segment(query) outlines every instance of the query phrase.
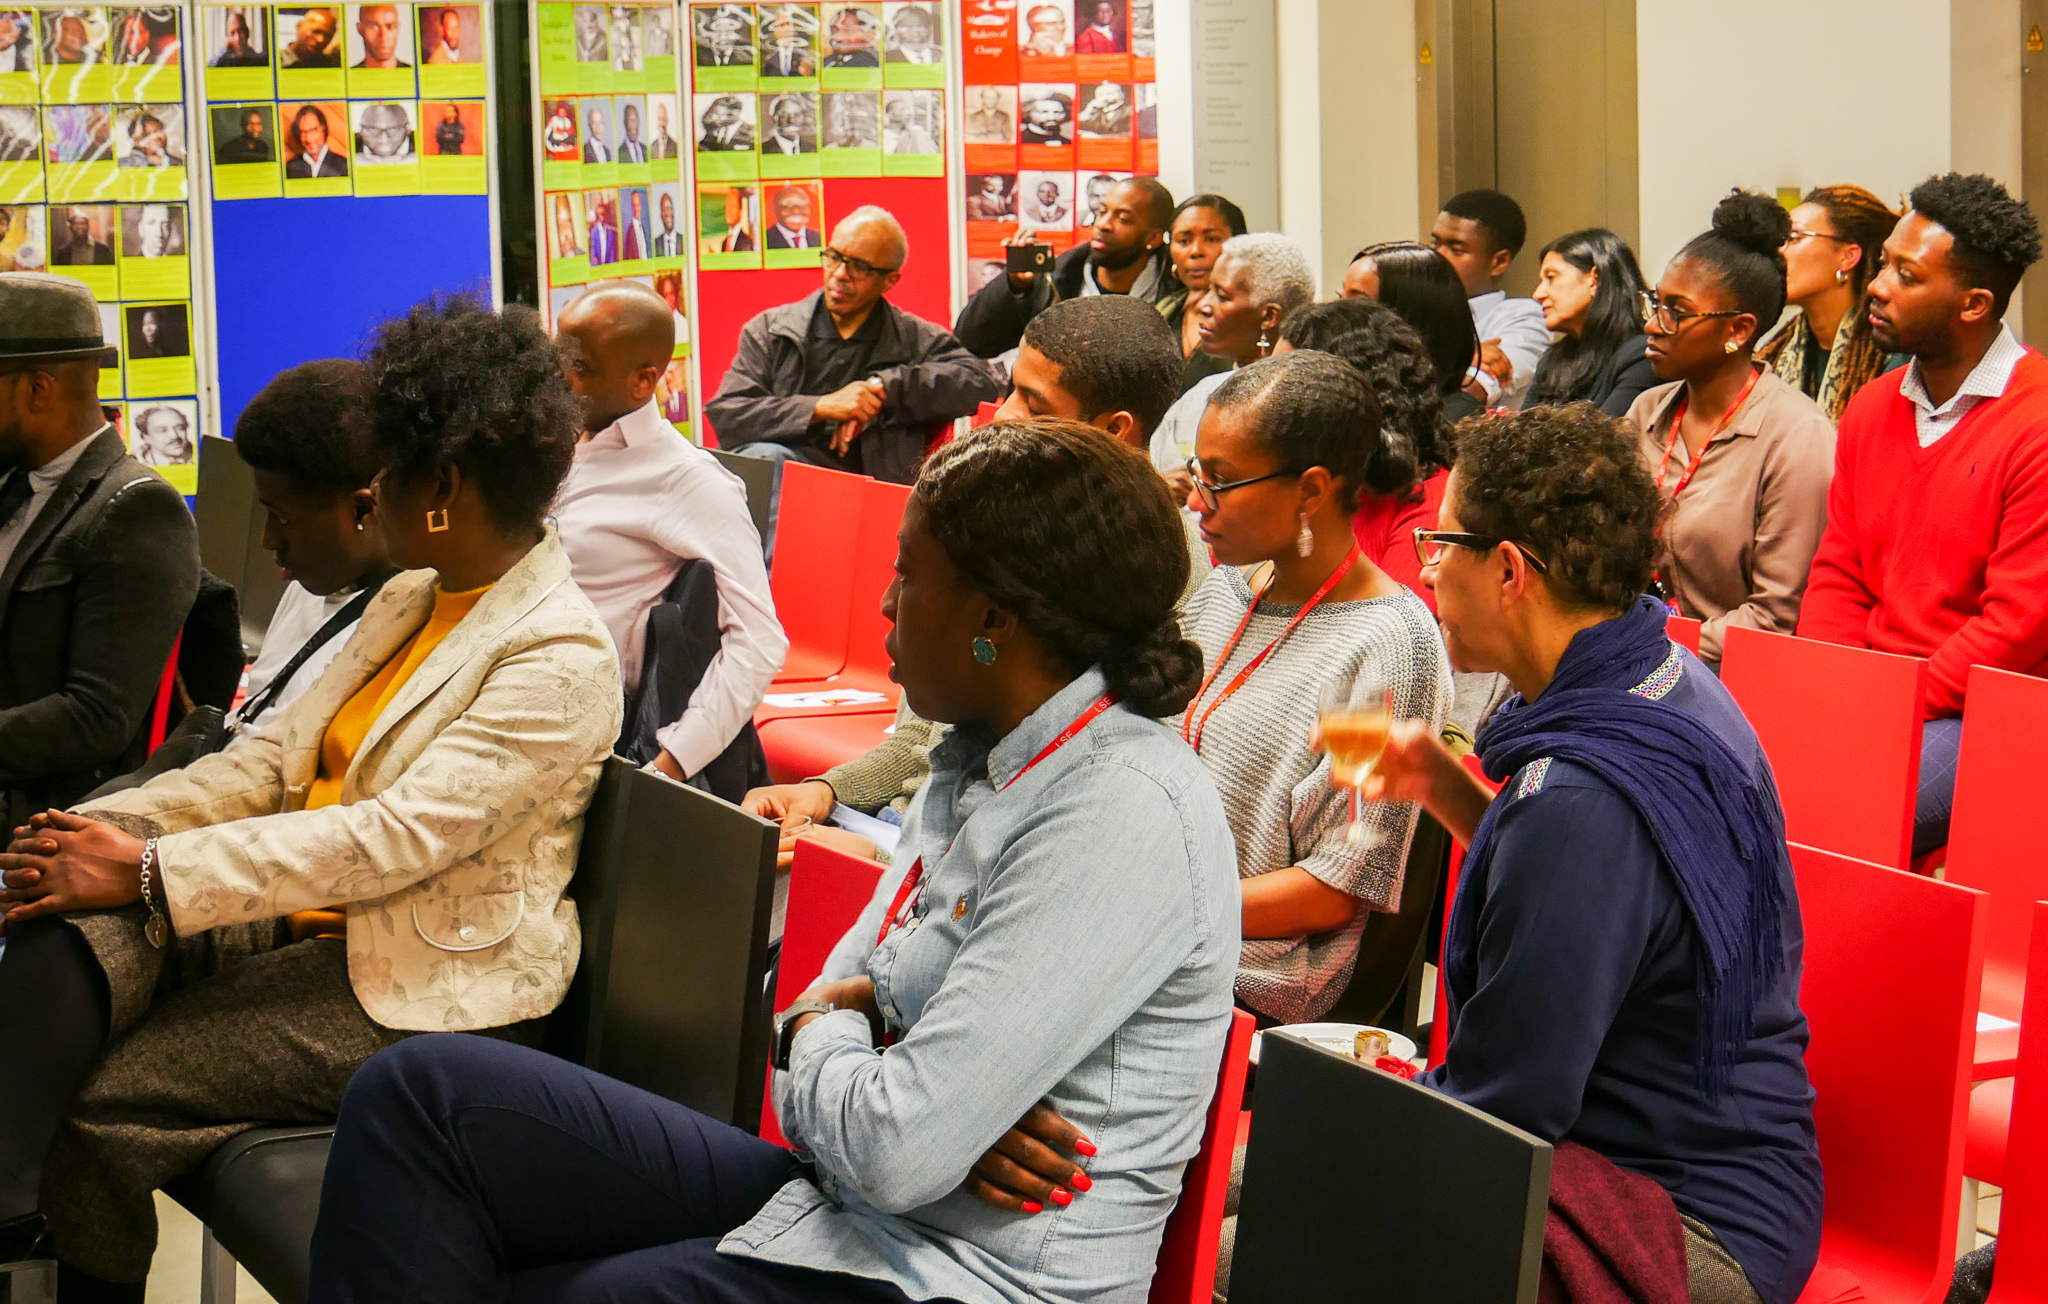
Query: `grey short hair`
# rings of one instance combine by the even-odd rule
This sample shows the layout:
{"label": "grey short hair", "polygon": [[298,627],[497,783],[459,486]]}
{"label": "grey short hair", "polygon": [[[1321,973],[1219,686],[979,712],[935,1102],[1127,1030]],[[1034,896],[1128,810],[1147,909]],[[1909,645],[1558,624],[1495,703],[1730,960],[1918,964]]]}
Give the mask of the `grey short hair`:
{"label": "grey short hair", "polygon": [[850,211],[841,218],[839,226],[856,221],[877,222],[885,226],[896,254],[896,262],[899,269],[907,261],[908,253],[907,238],[897,219],[886,209],[871,204],[860,206]]}
{"label": "grey short hair", "polygon": [[1228,256],[1245,266],[1249,274],[1251,295],[1255,305],[1278,304],[1283,315],[1314,300],[1316,292],[1315,275],[1307,255],[1292,238],[1276,232],[1256,232],[1232,237],[1222,247],[1219,256]]}

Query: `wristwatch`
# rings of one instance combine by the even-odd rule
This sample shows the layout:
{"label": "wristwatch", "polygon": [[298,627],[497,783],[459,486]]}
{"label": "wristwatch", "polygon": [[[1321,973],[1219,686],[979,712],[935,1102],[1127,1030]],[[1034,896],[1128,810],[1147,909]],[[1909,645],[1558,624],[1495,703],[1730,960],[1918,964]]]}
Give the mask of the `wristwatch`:
{"label": "wristwatch", "polygon": [[792,1044],[795,1033],[794,1025],[803,1015],[830,1013],[838,1007],[827,1001],[815,1000],[799,1000],[775,1017],[773,1025],[772,1054],[772,1067],[783,1072],[788,1070]]}

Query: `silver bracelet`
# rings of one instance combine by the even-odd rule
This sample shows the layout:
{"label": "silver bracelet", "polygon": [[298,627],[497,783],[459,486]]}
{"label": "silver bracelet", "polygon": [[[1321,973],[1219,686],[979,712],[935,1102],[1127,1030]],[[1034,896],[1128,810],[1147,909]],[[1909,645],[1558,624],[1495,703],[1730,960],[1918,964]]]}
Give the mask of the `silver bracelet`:
{"label": "silver bracelet", "polygon": [[151,881],[159,866],[158,855],[158,839],[150,838],[145,841],[141,860],[140,877],[141,896],[150,913],[144,927],[145,938],[155,949],[164,949],[169,936],[169,921],[158,908],[151,893]]}

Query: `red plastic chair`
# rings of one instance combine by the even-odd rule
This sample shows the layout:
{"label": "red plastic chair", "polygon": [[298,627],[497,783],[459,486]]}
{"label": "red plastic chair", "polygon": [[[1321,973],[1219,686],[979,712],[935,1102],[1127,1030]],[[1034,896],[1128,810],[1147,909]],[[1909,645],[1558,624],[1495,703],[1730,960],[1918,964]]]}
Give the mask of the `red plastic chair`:
{"label": "red plastic chair", "polygon": [[867,478],[793,461],[782,464],[775,553],[771,575],[771,594],[791,648],[774,683],[826,679],[845,667],[854,599],[855,549],[848,544],[858,537]]}
{"label": "red plastic chair", "polygon": [[175,695],[180,652],[182,644],[182,631],[175,638],[167,663],[160,677],[160,681],[151,707],[148,749],[151,753],[161,745],[168,733],[169,710]]}
{"label": "red plastic chair", "polygon": [[1806,1064],[1816,1093],[1815,1118],[1827,1189],[1820,1255],[1801,1304],[1859,1298],[1932,1304],[1945,1298],[1952,1278],[1960,1207],[1969,1064],[1983,960],[1986,900],[1973,890],[1804,846],[1791,846],[1806,937],[1801,1002],[1812,1029]]}
{"label": "red plastic chair", "polygon": [[794,693],[830,689],[852,689],[884,695],[886,701],[833,705],[785,706],[763,705],[755,715],[756,726],[787,718],[853,714],[893,714],[901,691],[888,675],[890,662],[884,642],[890,627],[881,610],[882,598],[892,578],[897,549],[897,535],[910,492],[909,486],[867,479],[862,485],[859,524],[850,550],[843,539],[839,546],[853,558],[846,582],[850,600],[842,662],[831,674],[814,680],[798,680],[786,673],[776,681],[773,691]]}
{"label": "red plastic chair", "polygon": [[1730,625],[1724,633],[1721,677],[1753,727],[1771,763],[1792,841],[1899,869],[1909,868],[1926,676],[1925,661]]}
{"label": "red plastic chair", "polygon": [[758,726],[772,783],[796,783],[865,754],[887,738],[895,715],[877,711],[776,718]]}
{"label": "red plastic chair", "polygon": [[1235,1010],[1219,1070],[1218,1085],[1207,1113],[1200,1150],[1183,1171],[1181,1195],[1166,1224],[1147,1304],[1211,1304],[1233,1153],[1240,1132],[1240,1116],[1255,1020],[1247,1011]]}
{"label": "red plastic chair", "polygon": [[2048,935],[2048,901],[2034,905],[2031,933],[2032,973],[2040,975],[2027,992],[2027,1014],[2016,1076],[1978,1084],[1971,1098],[1965,1171],[2002,1188],[1998,1260],[1988,1304],[2048,1304],[2048,1030]]}
{"label": "red plastic chair", "polygon": [[[778,964],[774,1009],[783,1010],[816,981],[832,951],[874,895],[876,884],[888,866],[811,841],[799,840],[791,867],[783,936]],[[765,1084],[760,1136],[778,1144],[788,1144],[773,1113],[772,1081]]]}
{"label": "red plastic chair", "polygon": [[1985,892],[1989,898],[1989,920],[1981,1010],[1994,1025],[1978,1033],[1975,1075],[1979,1080],[2013,1073],[2020,1028],[2004,1024],[2020,1022],[2026,990],[2035,901],[2048,897],[2048,872],[2034,856],[2013,853],[2014,815],[2032,808],[2048,788],[2048,757],[2040,748],[2041,731],[2048,726],[2048,680],[1976,665],[1970,672],[1945,873],[1946,880]]}
{"label": "red plastic chair", "polygon": [[1675,615],[1667,616],[1666,631],[1669,638],[1696,656],[1699,652],[1702,621]]}

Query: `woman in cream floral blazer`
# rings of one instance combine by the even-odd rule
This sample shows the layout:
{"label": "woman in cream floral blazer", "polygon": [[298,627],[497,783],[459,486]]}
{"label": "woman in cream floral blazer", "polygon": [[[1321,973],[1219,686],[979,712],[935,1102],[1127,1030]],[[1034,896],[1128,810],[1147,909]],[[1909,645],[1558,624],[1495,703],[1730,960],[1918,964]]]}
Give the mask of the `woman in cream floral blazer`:
{"label": "woman in cream floral blazer", "polygon": [[[580,953],[576,908],[566,897],[588,803],[621,724],[617,654],[543,515],[570,463],[580,419],[559,358],[532,312],[455,300],[421,305],[379,330],[358,405],[383,472],[334,528],[378,528],[400,573],[384,585],[341,654],[281,719],[199,762],[70,814],[39,815],[0,859],[10,952],[21,943],[54,988],[104,973],[103,1022],[61,1030],[72,1061],[68,1112],[48,1149],[40,1198],[70,1294],[140,1300],[154,1245],[152,1190],[194,1169],[222,1142],[253,1125],[330,1122],[350,1074],[370,1054],[412,1032],[481,1030],[526,1040],[565,994]],[[286,545],[316,506],[287,500],[259,476],[259,490]],[[0,1009],[0,1057],[16,1051],[9,1012]],[[22,1148],[17,1122],[0,1118],[0,1147]]]}

